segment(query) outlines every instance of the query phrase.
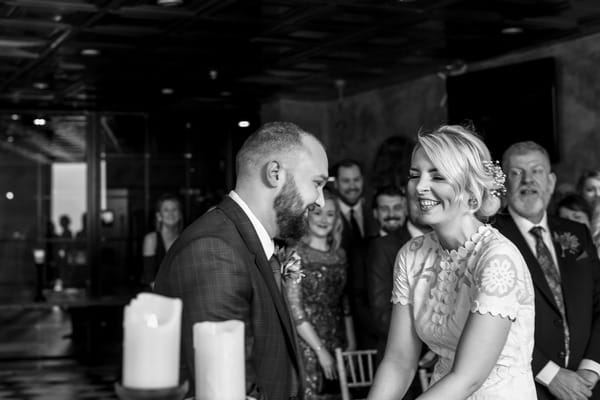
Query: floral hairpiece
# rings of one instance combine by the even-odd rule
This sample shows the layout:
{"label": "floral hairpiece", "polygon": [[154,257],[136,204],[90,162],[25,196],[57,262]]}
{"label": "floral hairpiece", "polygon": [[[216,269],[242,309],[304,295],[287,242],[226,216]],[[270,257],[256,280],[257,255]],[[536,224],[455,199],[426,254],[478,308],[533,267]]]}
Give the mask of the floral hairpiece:
{"label": "floral hairpiece", "polygon": [[506,177],[500,165],[499,161],[489,161],[485,160],[487,161],[483,161],[483,167],[486,174],[491,175],[494,181],[495,187],[490,190],[490,194],[497,197],[503,197],[506,193],[506,188],[504,185]]}

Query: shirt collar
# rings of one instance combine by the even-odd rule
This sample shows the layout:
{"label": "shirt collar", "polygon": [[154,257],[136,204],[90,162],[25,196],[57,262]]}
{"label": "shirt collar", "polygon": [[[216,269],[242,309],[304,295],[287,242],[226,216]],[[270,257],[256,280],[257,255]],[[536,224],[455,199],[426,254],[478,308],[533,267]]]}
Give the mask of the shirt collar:
{"label": "shirt collar", "polygon": [[274,243],[272,239],[262,224],[244,201],[233,189],[228,194],[230,198],[240,206],[249,219],[254,229],[257,234],[264,251],[267,260],[271,258],[274,253]]}
{"label": "shirt collar", "polygon": [[358,218],[362,216],[362,202],[363,200],[361,196],[357,202],[357,203],[352,206],[349,205],[340,199],[339,198],[338,204],[339,202],[340,211],[345,217],[349,218],[351,208],[352,210],[353,208],[355,216]]}
{"label": "shirt collar", "polygon": [[535,226],[539,226],[543,228],[545,233],[549,233],[549,228],[547,218],[547,213],[545,212],[540,222],[536,224],[533,223],[529,220],[519,215],[510,207],[508,207],[509,214],[510,214],[518,228],[524,237],[528,237],[531,229]]}

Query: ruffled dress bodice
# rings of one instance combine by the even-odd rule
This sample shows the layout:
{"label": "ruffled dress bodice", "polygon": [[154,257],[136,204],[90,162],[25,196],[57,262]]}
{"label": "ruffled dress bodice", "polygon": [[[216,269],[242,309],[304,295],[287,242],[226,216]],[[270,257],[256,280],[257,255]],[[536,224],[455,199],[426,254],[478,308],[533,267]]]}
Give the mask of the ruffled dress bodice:
{"label": "ruffled dress bodice", "polygon": [[468,317],[472,313],[488,314],[508,318],[513,321],[504,347],[490,375],[481,388],[472,395],[469,399],[536,399],[535,390],[531,368],[534,334],[534,293],[531,278],[525,262],[516,247],[495,229],[488,225],[483,225],[457,250],[448,251],[443,248],[434,232],[413,239],[401,249],[396,260],[392,302],[411,305],[417,334],[439,357],[432,379],[437,382],[451,370],[460,337]]}

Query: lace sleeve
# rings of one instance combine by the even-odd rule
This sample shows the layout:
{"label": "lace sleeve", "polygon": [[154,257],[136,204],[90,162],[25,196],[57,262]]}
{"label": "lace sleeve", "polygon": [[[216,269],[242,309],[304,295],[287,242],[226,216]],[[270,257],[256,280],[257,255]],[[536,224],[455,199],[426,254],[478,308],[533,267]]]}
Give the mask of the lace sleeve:
{"label": "lace sleeve", "polygon": [[305,315],[303,306],[302,289],[302,280],[289,279],[288,281],[287,279],[281,288],[285,290],[286,296],[289,302],[289,306],[292,318],[297,326],[298,325],[305,321]]}
{"label": "lace sleeve", "polygon": [[471,311],[483,314],[498,315],[515,321],[520,305],[521,292],[524,285],[524,272],[527,268],[524,260],[516,249],[509,246],[494,246],[483,253],[476,266],[474,273],[474,280],[477,290],[471,306]]}
{"label": "lace sleeve", "polygon": [[411,297],[411,290],[409,282],[408,261],[410,255],[412,254],[422,246],[423,242],[423,236],[410,240],[401,248],[397,255],[394,263],[393,286],[391,300],[392,304],[400,303],[404,305],[412,303]]}

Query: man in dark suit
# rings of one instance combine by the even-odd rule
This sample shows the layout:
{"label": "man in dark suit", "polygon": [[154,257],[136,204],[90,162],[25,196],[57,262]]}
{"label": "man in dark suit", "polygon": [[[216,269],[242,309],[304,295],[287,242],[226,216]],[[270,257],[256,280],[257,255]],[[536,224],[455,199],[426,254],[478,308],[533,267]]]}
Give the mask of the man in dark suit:
{"label": "man in dark suit", "polygon": [[343,229],[341,246],[345,249],[351,249],[354,244],[362,242],[366,238],[376,237],[380,228],[364,199],[364,180],[362,167],[357,161],[348,159],[336,164],[332,170],[332,174],[334,178],[334,188],[339,198],[340,211],[343,217]]}
{"label": "man in dark suit", "polygon": [[234,189],[220,204],[197,220],[185,230],[169,251],[158,272],[155,289],[157,293],[183,299],[182,334],[182,349],[189,373],[188,379],[193,382],[194,353],[192,327],[197,322],[237,319],[245,322],[246,374],[247,394],[255,398],[275,400],[301,398],[301,369],[296,347],[294,330],[285,301],[280,289],[281,277],[278,263],[271,258],[274,252],[273,238],[300,238],[304,232],[304,217],[308,208],[316,204],[320,206],[324,203],[322,189],[327,180],[327,158],[324,148],[316,138],[293,124],[278,122],[264,125],[246,140],[236,157],[237,182]]}
{"label": "man in dark suit", "polygon": [[392,309],[391,296],[393,285],[393,270],[396,256],[401,247],[413,237],[420,236],[431,229],[422,225],[410,215],[416,215],[414,208],[418,202],[409,202],[413,210],[408,210],[408,217],[405,224],[398,229],[373,239],[369,242],[366,260],[366,270],[367,292],[370,312],[372,316],[377,338],[378,359],[383,356],[387,339]]}
{"label": "man in dark suit", "polygon": [[532,366],[539,400],[558,399],[562,400],[600,398],[599,389],[593,390],[600,375],[600,263],[589,233],[584,225],[548,215],[546,210],[556,183],[556,176],[551,170],[548,154],[544,148],[533,142],[519,142],[508,148],[503,157],[503,168],[507,176],[508,215],[497,215],[495,226],[519,248],[529,268],[535,288],[535,341]]}
{"label": "man in dark suit", "polygon": [[334,189],[338,196],[338,202],[342,218],[343,227],[341,245],[346,252],[349,265],[346,290],[350,303],[358,349],[369,349],[375,347],[375,338],[367,302],[366,287],[364,276],[363,260],[366,252],[366,244],[370,238],[377,236],[379,231],[379,226],[373,215],[372,211],[364,201],[364,179],[361,165],[356,160],[343,160],[335,165],[332,170],[332,174],[335,178],[334,183]]}

